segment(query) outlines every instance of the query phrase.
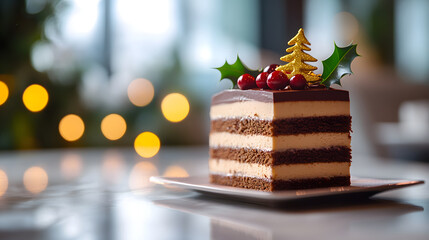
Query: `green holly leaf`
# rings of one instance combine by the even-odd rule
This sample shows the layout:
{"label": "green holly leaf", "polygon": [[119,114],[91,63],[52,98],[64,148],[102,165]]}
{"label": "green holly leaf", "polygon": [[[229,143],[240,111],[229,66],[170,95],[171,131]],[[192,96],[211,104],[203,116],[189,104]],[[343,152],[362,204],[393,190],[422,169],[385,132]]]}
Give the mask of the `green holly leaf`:
{"label": "green holly leaf", "polygon": [[321,77],[322,79],[321,84],[325,85],[328,89],[332,84],[337,84],[341,86],[340,80],[343,76],[348,75],[353,73],[350,66],[355,57],[359,56],[356,51],[357,44],[347,46],[343,48],[339,47],[334,43],[334,51],[332,55],[326,60],[322,61],[323,67],[323,73]]}
{"label": "green holly leaf", "polygon": [[238,55],[237,54],[237,59],[234,64],[229,64],[226,60],[224,65],[220,67],[216,68],[214,68],[220,71],[221,75],[220,81],[224,80],[222,79],[230,79],[233,85],[233,88],[236,88],[237,84],[237,81],[240,76],[247,73],[255,77],[259,74],[260,71],[256,70],[249,69],[246,65],[244,65]]}

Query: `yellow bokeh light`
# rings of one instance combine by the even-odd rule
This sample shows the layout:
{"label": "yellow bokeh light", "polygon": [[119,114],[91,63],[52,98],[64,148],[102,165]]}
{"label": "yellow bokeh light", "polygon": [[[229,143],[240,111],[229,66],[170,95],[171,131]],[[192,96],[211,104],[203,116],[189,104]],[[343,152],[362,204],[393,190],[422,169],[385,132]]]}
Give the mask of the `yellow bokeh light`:
{"label": "yellow bokeh light", "polygon": [[136,164],[133,168],[130,175],[129,180],[129,188],[132,190],[144,190],[149,187],[153,185],[149,180],[150,177],[158,175],[158,171],[155,165],[150,162],[144,161]]}
{"label": "yellow bokeh light", "polygon": [[189,102],[185,96],[179,93],[171,93],[166,96],[162,101],[161,105],[161,109],[164,116],[168,121],[175,122],[179,122],[186,118],[189,112],[190,108]]}
{"label": "yellow bokeh light", "polygon": [[178,166],[172,165],[174,166],[169,166],[165,171],[163,175],[165,177],[188,177],[189,175],[185,169],[179,166]]}
{"label": "yellow bokeh light", "polygon": [[160,140],[157,135],[151,132],[143,132],[137,136],[134,143],[135,151],[141,156],[145,158],[150,158],[156,155],[158,152],[160,148]]}
{"label": "yellow bokeh light", "polygon": [[79,154],[66,154],[63,158],[61,162],[61,174],[62,172],[64,178],[68,180],[71,180],[77,178],[81,174],[82,170],[82,160]]}
{"label": "yellow bokeh light", "polygon": [[27,109],[31,111],[32,112],[38,112],[44,109],[48,103],[49,97],[48,93],[46,89],[40,85],[36,84],[35,84],[28,86],[25,90],[22,98],[23,102]]}
{"label": "yellow bokeh light", "polygon": [[59,124],[59,130],[60,134],[65,140],[70,141],[75,141],[82,137],[83,133],[84,133],[85,127],[83,120],[78,116],[74,114],[69,114],[62,118]]}
{"label": "yellow bokeh light", "polygon": [[6,173],[1,169],[0,170],[0,196],[3,196],[7,190],[8,186],[8,178]]}
{"label": "yellow bokeh light", "polygon": [[23,180],[24,185],[27,190],[32,193],[37,194],[45,190],[48,184],[48,176],[46,172],[43,168],[35,166],[31,167],[25,171],[24,175]]}
{"label": "yellow bokeh light", "polygon": [[108,139],[114,141],[112,140],[117,140],[121,138],[125,133],[127,127],[126,122],[123,117],[117,114],[110,114],[103,119],[101,123],[101,130],[104,136]]}
{"label": "yellow bokeh light", "polygon": [[4,82],[0,81],[0,105],[1,105],[6,102],[7,98],[8,100],[9,93],[9,89],[8,87]]}
{"label": "yellow bokeh light", "polygon": [[139,78],[134,80],[129,84],[127,94],[128,92],[128,97],[131,102],[135,105],[141,107],[148,105],[152,100],[154,96],[154,88],[152,84],[149,80],[141,78]]}

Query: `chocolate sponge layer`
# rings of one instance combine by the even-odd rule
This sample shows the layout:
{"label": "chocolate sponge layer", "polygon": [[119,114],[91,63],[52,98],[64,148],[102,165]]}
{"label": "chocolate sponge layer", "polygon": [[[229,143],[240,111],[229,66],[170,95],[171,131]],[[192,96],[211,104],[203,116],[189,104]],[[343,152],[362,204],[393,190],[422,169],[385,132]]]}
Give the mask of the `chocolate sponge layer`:
{"label": "chocolate sponge layer", "polygon": [[226,132],[236,134],[273,136],[284,135],[327,132],[347,132],[351,131],[351,116],[326,116],[324,117],[315,117],[293,118],[273,120],[263,120],[247,118],[217,119],[211,121],[211,132]]}
{"label": "chocolate sponge layer", "polygon": [[350,176],[340,176],[328,178],[313,178],[309,179],[283,180],[273,180],[273,181],[266,179],[248,177],[236,176],[226,176],[211,174],[210,177],[210,182],[217,184],[230,186],[243,188],[261,190],[265,191],[288,190],[304,189],[315,188],[345,186],[350,186]]}
{"label": "chocolate sponge layer", "polygon": [[210,157],[217,159],[225,159],[238,161],[241,163],[255,163],[265,165],[272,165],[291,164],[321,162],[351,162],[351,152],[350,148],[338,146],[334,147],[317,149],[295,149],[284,151],[265,151],[256,149],[240,148],[210,148]]}

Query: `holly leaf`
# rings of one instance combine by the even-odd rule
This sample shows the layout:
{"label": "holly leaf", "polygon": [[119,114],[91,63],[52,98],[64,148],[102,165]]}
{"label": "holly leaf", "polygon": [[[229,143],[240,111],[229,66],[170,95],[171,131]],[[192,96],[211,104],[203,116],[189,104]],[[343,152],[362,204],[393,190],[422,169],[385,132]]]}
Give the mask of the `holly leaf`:
{"label": "holly leaf", "polygon": [[233,89],[237,87],[237,81],[240,76],[247,73],[255,77],[259,74],[260,71],[256,70],[249,69],[246,65],[244,65],[238,55],[237,54],[237,59],[234,64],[229,64],[226,60],[224,65],[220,67],[216,68],[221,74],[220,82],[224,79],[230,79],[233,85]]}
{"label": "holly leaf", "polygon": [[341,86],[340,80],[343,76],[352,74],[351,66],[350,66],[355,57],[359,56],[356,51],[357,44],[347,46],[343,48],[339,47],[334,42],[334,51],[332,55],[327,59],[322,61],[323,67],[323,72],[321,77],[322,79],[321,84],[325,85],[328,89],[332,84],[337,84]]}

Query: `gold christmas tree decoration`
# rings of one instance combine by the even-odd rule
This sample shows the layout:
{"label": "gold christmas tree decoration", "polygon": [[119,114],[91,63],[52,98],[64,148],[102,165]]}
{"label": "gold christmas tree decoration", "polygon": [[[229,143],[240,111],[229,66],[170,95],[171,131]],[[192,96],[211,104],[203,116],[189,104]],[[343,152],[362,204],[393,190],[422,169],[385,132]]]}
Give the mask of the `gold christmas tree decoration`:
{"label": "gold christmas tree decoration", "polygon": [[290,78],[296,74],[300,74],[305,77],[306,81],[312,83],[320,81],[320,77],[312,72],[317,69],[317,67],[304,63],[307,62],[315,62],[318,60],[307,53],[303,51],[309,51],[312,49],[307,45],[311,45],[309,41],[305,38],[304,32],[302,28],[300,28],[296,36],[293,37],[288,43],[288,45],[294,45],[286,49],[286,53],[291,53],[279,58],[283,61],[288,63],[280,66],[276,68],[277,71],[281,71],[286,74]]}

